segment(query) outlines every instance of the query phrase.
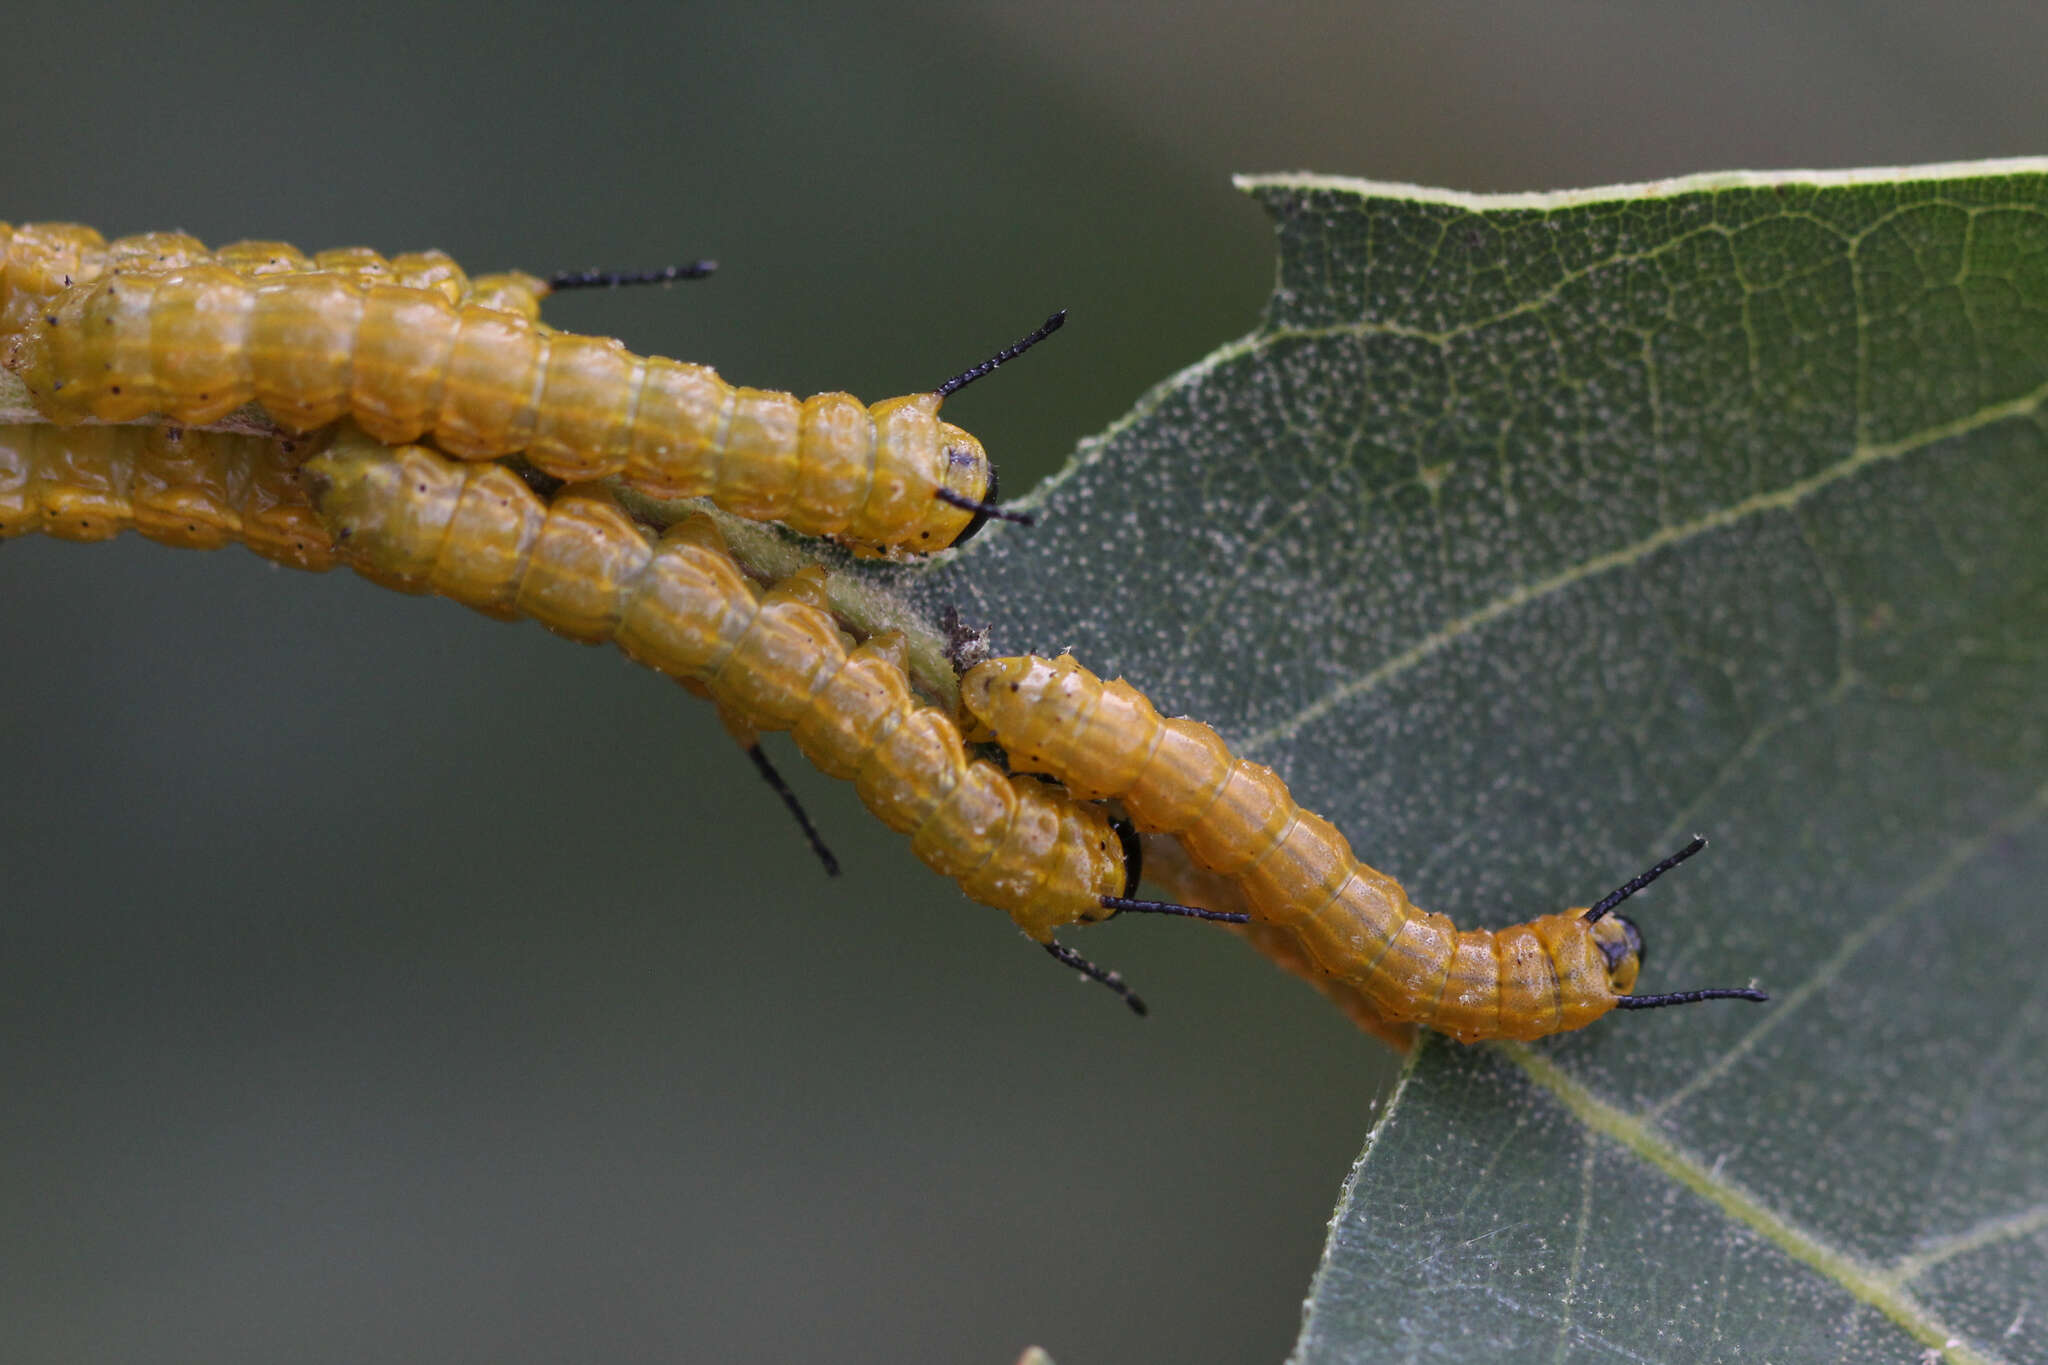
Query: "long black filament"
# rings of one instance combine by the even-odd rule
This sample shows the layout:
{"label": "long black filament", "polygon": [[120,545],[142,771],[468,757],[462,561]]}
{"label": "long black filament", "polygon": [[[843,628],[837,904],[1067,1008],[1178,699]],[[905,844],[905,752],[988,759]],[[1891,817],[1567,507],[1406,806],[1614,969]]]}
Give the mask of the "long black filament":
{"label": "long black filament", "polygon": [[1167,902],[1139,900],[1117,897],[1102,896],[1099,900],[1104,907],[1123,913],[1143,913],[1164,914],[1223,923],[1242,924],[1250,922],[1249,914],[1239,912],[1222,912]]}
{"label": "long black filament", "polygon": [[829,876],[839,876],[840,865],[796,795],[759,745],[755,744],[744,750],[758,773],[780,799],[799,826],[802,833]]}
{"label": "long black filament", "polygon": [[1597,922],[1621,903],[1645,888],[1676,866],[1704,849],[1707,840],[1696,835],[1686,846],[1620,887],[1586,911],[1582,918],[1587,923]]}
{"label": "long black filament", "polygon": [[1032,332],[988,359],[946,381],[933,391],[942,399],[948,397],[1022,354],[1054,333],[1064,324],[1067,311],[1063,309],[1053,315]]}
{"label": "long black filament", "polygon": [[1074,951],[1056,942],[1048,942],[1041,945],[1056,961],[1107,987],[1117,994],[1134,1013],[1142,1017],[1149,1013],[1146,1005],[1127,985],[1118,973],[1100,967]]}
{"label": "long black filament", "polygon": [[641,271],[610,271],[597,269],[558,272],[548,277],[546,283],[551,291],[591,288],[613,288],[652,284],[665,284],[681,280],[699,279],[711,275],[717,268],[717,261],[700,260],[695,262]]}
{"label": "long black filament", "polygon": [[991,517],[1026,526],[1036,526],[1036,520],[1032,514],[1007,510],[992,503],[976,500],[948,489],[940,488],[933,493],[937,499],[951,505],[984,517]]}
{"label": "long black filament", "polygon": [[1755,988],[1711,988],[1645,996],[1619,996],[1614,1002],[1616,1009],[1648,1009],[1718,999],[1741,999],[1756,1002],[1767,1002],[1770,996],[1762,990]]}
{"label": "long black filament", "polygon": [[[1650,1009],[1720,999],[1740,999],[1755,1002],[1768,1002],[1769,995],[1757,987],[1740,988],[1708,988],[1653,995],[1629,995],[1616,997],[1614,1004],[1618,1009]],[[1590,908],[1582,918],[1587,923],[1597,922],[1620,904],[1705,847],[1707,840],[1696,835],[1687,845],[1614,891]]]}

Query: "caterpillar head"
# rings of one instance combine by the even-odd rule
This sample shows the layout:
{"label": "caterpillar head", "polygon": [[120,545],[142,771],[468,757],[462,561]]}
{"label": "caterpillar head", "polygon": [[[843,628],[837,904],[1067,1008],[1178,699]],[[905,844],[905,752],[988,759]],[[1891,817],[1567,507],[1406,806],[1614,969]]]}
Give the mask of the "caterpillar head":
{"label": "caterpillar head", "polygon": [[[935,497],[965,515],[958,519],[946,518],[942,527],[928,526],[913,548],[921,552],[940,549],[971,539],[991,517],[1030,526],[1035,520],[1029,515],[1000,509],[995,471],[979,441],[950,423],[940,423],[940,435],[944,444],[946,471]],[[933,414],[946,398],[1024,353],[1059,329],[1065,321],[1065,310],[1061,310],[1019,341],[946,381],[926,396]]]}
{"label": "caterpillar head", "polygon": [[1589,930],[1608,965],[1609,978],[1617,995],[1613,1007],[1628,1009],[1654,1008],[1719,999],[1741,999],[1757,1002],[1768,1001],[1768,995],[1756,987],[1699,989],[1636,997],[1631,992],[1645,953],[1640,933],[1632,921],[1609,913],[1618,905],[1706,846],[1705,839],[1697,836],[1683,848],[1637,876],[1579,915],[1579,922]]}
{"label": "caterpillar head", "polygon": [[937,549],[966,542],[976,535],[993,515],[999,496],[997,474],[982,444],[968,432],[949,423],[939,423],[945,463],[941,500],[960,513],[959,519],[946,518],[947,527],[958,526],[957,532],[943,540],[944,531],[929,527],[920,538],[940,541],[936,544],[919,544],[915,549]]}
{"label": "caterpillar head", "polygon": [[349,428],[327,450],[303,466],[302,479],[317,512],[334,537],[337,553],[366,577],[400,591],[418,593],[424,590],[465,482],[464,469],[419,446],[387,448]]}
{"label": "caterpillar head", "polygon": [[1609,985],[1616,996],[1625,996],[1631,994],[1644,958],[1643,940],[1637,926],[1625,916],[1610,915],[1588,926],[1595,944],[1605,961]]}

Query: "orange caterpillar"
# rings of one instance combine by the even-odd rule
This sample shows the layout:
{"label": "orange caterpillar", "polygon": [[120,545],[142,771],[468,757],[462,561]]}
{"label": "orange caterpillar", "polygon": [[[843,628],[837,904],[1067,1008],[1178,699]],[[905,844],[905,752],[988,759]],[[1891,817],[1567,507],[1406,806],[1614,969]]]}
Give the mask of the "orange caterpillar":
{"label": "orange caterpillar", "polygon": [[[334,565],[333,542],[312,508],[298,469],[327,434],[305,439],[232,435],[163,425],[61,428],[46,424],[0,425],[0,540],[40,532],[65,541],[98,542],[132,529],[162,545],[209,550],[240,542],[259,555],[290,567],[322,573]],[[838,874],[838,862],[744,720],[721,706],[721,720],[765,782],[789,810],[830,876]]]}
{"label": "orange caterpillar", "polygon": [[1177,839],[1155,832],[1141,837],[1145,879],[1162,887],[1175,902],[1216,912],[1246,916],[1247,923],[1228,922],[1224,926],[1241,937],[1256,951],[1286,971],[1311,983],[1338,1007],[1359,1028],[1396,1051],[1406,1053],[1415,1044],[1416,1026],[1413,1022],[1388,1020],[1362,989],[1325,971],[1306,951],[1295,931],[1281,924],[1249,920],[1249,906],[1235,881],[1196,866]]}
{"label": "orange caterpillar", "polygon": [[376,440],[395,445],[428,436],[457,458],[477,460],[523,452],[541,470],[569,481],[616,477],[657,499],[705,496],[740,517],[781,521],[804,533],[834,536],[870,553],[933,551],[967,538],[991,516],[1027,520],[994,507],[995,473],[973,436],[937,418],[943,399],[1051,334],[1064,315],[935,390],[865,405],[849,394],[795,395],[729,385],[708,367],[631,354],[616,340],[558,332],[526,316],[473,301],[458,306],[442,292],[315,270],[256,276],[212,261],[112,274],[74,286],[21,326],[10,361],[39,409],[55,422],[128,421],[159,413],[192,425],[212,422],[253,399],[288,430],[307,431],[350,415]]}
{"label": "orange caterpillar", "polygon": [[980,662],[962,677],[962,704],[1001,743],[1018,771],[1050,773],[1080,799],[1118,797],[1140,831],[1175,834],[1197,866],[1231,879],[1255,922],[1285,929],[1320,969],[1361,994],[1385,1022],[1413,1021],[1468,1042],[1494,1038],[1532,1039],[1582,1027],[1612,1010],[1673,1005],[1718,998],[1767,999],[1755,988],[1698,990],[1642,997],[1631,994],[1643,956],[1641,935],[1630,921],[1610,911],[1705,844],[1698,839],[1593,906],[1498,930],[1459,930],[1447,917],[1415,908],[1397,881],[1356,860],[1342,834],[1322,818],[1301,808],[1271,769],[1234,757],[1212,728],[1188,719],[1162,719],[1146,698],[1121,680],[1105,683],[1067,655],[1055,660],[1029,656]]}
{"label": "orange caterpillar", "polygon": [[38,424],[0,426],[0,539],[39,532],[70,541],[100,541],[131,529],[160,544],[209,550],[239,542],[268,560],[318,573],[333,566],[332,545],[296,476],[307,446],[300,440],[207,433],[162,426],[61,428]]}
{"label": "orange caterpillar", "polygon": [[25,334],[34,320],[63,292],[111,274],[159,271],[210,263],[251,278],[319,272],[368,284],[378,282],[437,291],[452,304],[471,302],[537,319],[540,299],[557,289],[593,283],[630,283],[703,274],[709,263],[641,276],[561,275],[547,280],[515,271],[472,279],[445,253],[433,250],[388,258],[368,248],[337,248],[308,256],[288,243],[246,240],[211,250],[192,236],[178,232],[148,233],[106,241],[95,229],[72,223],[35,223],[12,226],[0,222],[0,341]]}
{"label": "orange caterpillar", "polygon": [[410,592],[436,592],[498,618],[529,616],[556,632],[587,643],[612,640],[630,656],[705,692],[755,730],[791,730],[799,748],[828,775],[853,780],[864,803],[936,871],[956,879],[969,896],[1004,911],[1055,958],[1110,986],[1142,1012],[1118,976],[1093,966],[1053,939],[1057,929],[1155,905],[1126,899],[1140,877],[1137,843],[1096,805],[1075,801],[1058,788],[968,758],[952,717],[917,700],[905,675],[902,638],[887,634],[849,650],[825,601],[823,577],[811,569],[763,594],[744,576],[709,517],[691,516],[654,541],[601,489],[570,487],[546,503],[502,465],[457,465],[417,445],[396,451],[345,439],[306,466],[316,505],[351,563],[377,582]]}

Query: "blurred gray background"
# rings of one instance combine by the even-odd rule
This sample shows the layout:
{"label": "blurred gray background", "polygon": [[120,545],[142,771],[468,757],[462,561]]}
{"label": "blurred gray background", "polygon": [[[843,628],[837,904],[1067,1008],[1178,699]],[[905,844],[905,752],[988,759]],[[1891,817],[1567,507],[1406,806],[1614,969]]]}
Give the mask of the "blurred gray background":
{"label": "blurred gray background", "polygon": [[[9,758],[0,815],[0,1357],[8,1361],[946,1361],[1004,1365],[1034,1341],[1063,1361],[1263,1361],[1285,1354],[1329,1210],[1390,1070],[1332,1009],[1219,934],[1154,922],[1091,931],[1086,950],[1128,972],[1156,1006],[1140,1025],[926,871],[852,799],[771,741],[848,866],[829,883],[701,704],[617,658],[355,581],[294,575],[246,556],[25,540],[0,548],[0,735]],[[709,283],[556,302],[554,321],[717,366],[742,383],[884,395],[928,386],[1065,305],[1073,322],[1057,342],[951,405],[1022,492],[1160,378],[1253,326],[1272,275],[1267,227],[1228,174],[1302,168],[1483,190],[1564,188],[1714,169],[1899,163],[2048,152],[2041,8],[1817,4],[1786,14],[1593,4],[1272,7],[951,3],[853,7],[344,6],[289,19],[260,8],[75,5],[8,19],[0,216],[324,245],[443,246],[471,269],[722,261]]]}

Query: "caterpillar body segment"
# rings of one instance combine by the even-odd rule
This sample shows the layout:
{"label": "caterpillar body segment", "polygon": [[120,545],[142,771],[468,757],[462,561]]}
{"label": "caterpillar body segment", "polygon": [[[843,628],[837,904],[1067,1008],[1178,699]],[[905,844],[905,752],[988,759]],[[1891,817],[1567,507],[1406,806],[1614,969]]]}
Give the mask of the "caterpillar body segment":
{"label": "caterpillar body segment", "polygon": [[[1417,1025],[1410,1021],[1388,1019],[1368,996],[1353,984],[1330,973],[1306,951],[1295,931],[1286,925],[1254,920],[1243,924],[1227,923],[1223,926],[1246,941],[1256,951],[1286,971],[1310,983],[1334,1003],[1358,1028],[1398,1052],[1407,1053],[1415,1042]],[[1236,881],[1194,865],[1180,842],[1171,836],[1157,833],[1142,836],[1145,880],[1161,887],[1174,901],[1222,913],[1250,913],[1250,907]]]}
{"label": "caterpillar body segment", "polygon": [[[437,250],[402,254],[388,259],[373,249],[362,247],[335,248],[308,255],[286,242],[247,240],[228,244],[186,260],[157,266],[157,270],[209,263],[216,264],[251,279],[300,274],[331,274],[366,284],[383,283],[435,291],[453,303],[472,295],[474,286],[464,271],[450,256]],[[149,267],[127,266],[129,274]]]}
{"label": "caterpillar body segment", "polygon": [[[381,284],[429,290],[455,305],[469,304],[511,312],[538,323],[542,300],[554,291],[550,281],[518,270],[470,277],[449,255],[437,250],[401,254],[388,258],[367,247],[330,248],[309,256],[287,243],[251,240],[227,244],[212,253],[211,262],[253,280],[289,275],[323,275],[349,280],[364,286]],[[204,264],[204,258],[185,263]]]}
{"label": "caterpillar body segment", "polygon": [[326,571],[334,562],[331,542],[298,479],[298,467],[309,451],[305,440],[207,433],[166,426],[61,428],[43,424],[0,426],[0,539],[39,532],[67,540],[99,541],[131,529],[160,544],[210,550],[235,542],[272,561],[313,572]]}
{"label": "caterpillar body segment", "polygon": [[538,319],[540,300],[553,291],[554,283],[522,272],[507,272],[470,278],[452,258],[437,249],[388,257],[366,247],[335,248],[308,255],[288,243],[252,240],[211,248],[181,232],[153,232],[106,241],[96,230],[74,223],[35,223],[12,226],[0,222],[0,340],[27,334],[31,320],[67,290],[116,273],[148,273],[211,263],[252,279],[298,274],[326,274],[365,284],[382,283],[433,290],[452,303],[472,302]]}
{"label": "caterpillar body segment", "polygon": [[345,440],[307,466],[317,506],[347,558],[379,581],[411,591],[436,592],[498,616],[525,615],[577,640],[612,640],[631,656],[711,695],[727,712],[761,731],[789,730],[802,751],[829,774],[851,779],[864,802],[933,868],[956,879],[968,895],[1007,912],[1032,939],[1048,945],[1060,926],[1105,918],[1136,882],[1123,841],[1099,807],[1076,802],[1056,787],[969,758],[951,717],[917,700],[904,673],[901,640],[884,636],[850,649],[825,605],[819,579],[804,574],[763,594],[732,559],[708,517],[685,519],[656,541],[598,490],[570,487],[545,503],[510,472],[493,465],[457,465],[420,446],[394,451]]}
{"label": "caterpillar body segment", "polygon": [[1388,1017],[1369,995],[1348,981],[1331,975],[1308,952],[1296,932],[1280,924],[1256,922],[1240,926],[1224,926],[1239,935],[1257,952],[1283,970],[1312,984],[1362,1031],[1398,1053],[1407,1054],[1415,1044],[1418,1026],[1414,1021]]}
{"label": "caterpillar body segment", "polygon": [[658,499],[705,496],[737,515],[836,538],[869,553],[923,552],[954,544],[996,514],[994,472],[980,442],[937,416],[949,388],[865,405],[849,394],[795,395],[729,385],[710,367],[632,354],[615,340],[561,332],[536,322],[531,311],[452,302],[444,290],[371,282],[342,271],[292,271],[263,275],[203,262],[161,271],[109,275],[71,288],[25,326],[11,361],[38,408],[55,422],[130,421],[155,413],[199,425],[254,400],[284,427],[301,432],[352,416],[373,439],[396,446],[430,436],[446,452],[471,461],[521,453],[546,473],[572,482],[611,477]]}
{"label": "caterpillar body segment", "polygon": [[1284,782],[1265,767],[1234,757],[1212,729],[1189,719],[1162,719],[1144,696],[1121,680],[1106,683],[1066,655],[1057,660],[1029,656],[979,663],[962,678],[962,705],[996,736],[1017,771],[1049,773],[1082,799],[1118,797],[1140,831],[1176,835],[1197,867],[1231,879],[1256,922],[1285,929],[1321,969],[1359,992],[1383,1020],[1417,1022],[1468,1042],[1491,1038],[1531,1039],[1581,1027],[1611,1010],[1730,997],[1765,999],[1753,989],[1631,997],[1642,956],[1636,926],[1609,910],[1702,845],[1700,840],[1591,909],[1548,915],[1498,931],[1458,929],[1447,917],[1416,908],[1396,880],[1358,861],[1336,827],[1295,803]]}
{"label": "caterpillar body segment", "polygon": [[150,233],[109,243],[95,230],[80,224],[54,223],[0,224],[0,340],[24,334],[31,319],[66,289],[104,274],[117,258],[138,268],[167,268],[205,258],[205,247],[183,233]]}

